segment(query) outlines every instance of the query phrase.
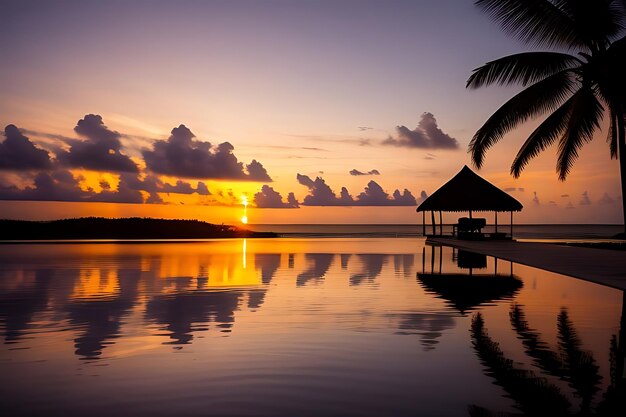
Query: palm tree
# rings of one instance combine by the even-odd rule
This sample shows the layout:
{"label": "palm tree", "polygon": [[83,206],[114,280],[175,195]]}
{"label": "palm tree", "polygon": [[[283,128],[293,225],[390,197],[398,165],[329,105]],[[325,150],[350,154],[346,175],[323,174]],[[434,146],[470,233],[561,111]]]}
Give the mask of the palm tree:
{"label": "palm tree", "polygon": [[518,84],[525,88],[499,108],[475,134],[469,145],[472,160],[478,169],[483,165],[485,152],[508,132],[530,119],[549,112],[547,117],[530,135],[516,155],[511,167],[511,173],[516,179],[532,158],[558,141],[557,173],[560,180],[565,180],[578,156],[579,149],[592,139],[604,116],[609,118],[608,140],[611,158],[619,159],[624,221],[626,228],[626,36],[623,36],[626,0],[478,0],[474,2],[508,33],[535,47],[546,47],[549,51],[526,52],[512,55],[489,62],[474,70],[467,82],[467,87],[474,89],[493,84],[507,85]]}

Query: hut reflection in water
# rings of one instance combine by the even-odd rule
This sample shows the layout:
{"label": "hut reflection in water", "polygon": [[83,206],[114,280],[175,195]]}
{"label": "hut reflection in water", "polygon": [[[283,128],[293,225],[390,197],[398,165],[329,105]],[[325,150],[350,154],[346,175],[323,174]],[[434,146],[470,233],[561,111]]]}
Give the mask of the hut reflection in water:
{"label": "hut reflection in water", "polygon": [[[513,274],[513,263],[509,262],[509,274],[498,274],[498,259],[494,258],[493,273],[474,273],[474,269],[487,269],[487,256],[454,249],[452,253],[452,258],[460,270],[469,270],[466,272],[442,273],[443,257],[442,246],[428,245],[423,248],[422,255],[422,272],[417,274],[417,280],[426,291],[444,300],[460,312],[464,316],[470,311],[479,306],[500,300],[513,298],[523,286],[522,280]],[[426,256],[427,248],[430,248],[431,255],[430,272],[426,272]],[[438,251],[438,262],[435,259]],[[437,262],[438,270],[434,269]]]}

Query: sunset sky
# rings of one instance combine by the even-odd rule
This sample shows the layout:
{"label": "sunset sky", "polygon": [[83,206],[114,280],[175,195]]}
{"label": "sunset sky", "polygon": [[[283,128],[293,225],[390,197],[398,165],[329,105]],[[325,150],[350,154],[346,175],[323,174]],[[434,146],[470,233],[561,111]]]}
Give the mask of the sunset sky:
{"label": "sunset sky", "polygon": [[[467,91],[464,84],[474,68],[498,57],[531,49],[505,34],[468,0],[374,1],[62,1],[0,0],[2,63],[0,73],[0,218],[45,219],[82,216],[196,218],[218,223],[238,223],[243,213],[242,197],[249,199],[249,223],[421,223],[414,206],[471,162],[466,148],[475,131],[517,89],[498,87]],[[523,223],[622,223],[618,163],[610,159],[606,123],[593,142],[585,146],[567,181],[557,180],[555,148],[532,161],[517,181],[510,176],[509,167],[521,143],[541,120],[535,120],[516,130],[488,152],[485,165],[478,173],[519,200],[525,207],[516,220]]]}

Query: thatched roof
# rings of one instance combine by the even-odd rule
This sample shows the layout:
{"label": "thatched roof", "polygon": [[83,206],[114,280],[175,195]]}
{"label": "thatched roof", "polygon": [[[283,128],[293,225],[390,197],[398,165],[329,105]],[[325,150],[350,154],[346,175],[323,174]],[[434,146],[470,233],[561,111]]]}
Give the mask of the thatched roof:
{"label": "thatched roof", "polygon": [[520,211],[523,207],[521,203],[506,193],[476,174],[465,165],[462,170],[454,177],[436,191],[421,204],[416,211],[489,211]]}

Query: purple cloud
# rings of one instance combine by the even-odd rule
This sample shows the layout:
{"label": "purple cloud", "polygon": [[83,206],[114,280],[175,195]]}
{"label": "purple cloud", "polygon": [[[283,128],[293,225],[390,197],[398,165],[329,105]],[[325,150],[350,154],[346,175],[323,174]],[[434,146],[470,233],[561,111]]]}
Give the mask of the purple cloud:
{"label": "purple cloud", "polygon": [[356,199],[351,196],[346,187],[342,187],[338,198],[333,191],[320,176],[313,180],[305,175],[298,174],[297,179],[299,183],[309,188],[309,194],[302,200],[302,205],[309,206],[413,206],[417,204],[415,197],[406,189],[402,192],[396,189],[391,196],[383,190],[381,186],[374,181],[370,181],[362,193],[357,196]]}
{"label": "purple cloud", "polygon": [[354,169],[349,172],[351,176],[357,176],[376,175],[380,175],[380,173],[377,169],[373,169],[369,171],[365,172],[362,172],[358,170]]}
{"label": "purple cloud", "polygon": [[289,193],[288,197],[287,202],[284,202],[282,197],[280,193],[276,191],[271,187],[267,185],[263,185],[262,190],[254,195],[254,204],[259,208],[299,208],[299,203],[295,197],[294,193]]}
{"label": "purple cloud", "polygon": [[48,170],[52,166],[48,152],[35,146],[27,137],[23,135],[15,125],[10,124],[5,127],[4,133],[5,139],[0,145],[0,170]]}
{"label": "purple cloud", "polygon": [[72,140],[67,142],[71,145],[69,151],[59,151],[57,157],[63,165],[74,168],[80,168],[98,171],[123,172],[138,172],[138,167],[129,157],[121,153],[122,146],[120,140],[121,134],[106,127],[100,115],[89,114],[79,121],[74,129],[76,133],[85,138],[85,140]]}
{"label": "purple cloud", "polygon": [[41,172],[34,177],[34,185],[20,189],[13,185],[9,186],[0,186],[0,200],[17,200],[40,201],[86,201],[95,194],[92,190],[85,191],[80,188],[79,183],[80,177],[76,178],[68,171],[64,170],[60,170],[51,173]]}
{"label": "purple cloud", "polygon": [[145,149],[142,153],[148,169],[155,173],[188,178],[226,179],[233,180],[269,182],[273,181],[261,163],[255,160],[244,167],[243,163],[239,162],[233,152],[234,148],[230,143],[225,142],[213,147],[209,142],[194,140],[195,136],[186,126],[182,124],[171,131],[171,136],[166,140],[155,141],[152,150]]}
{"label": "purple cloud", "polygon": [[389,137],[381,143],[388,145],[399,147],[435,149],[458,149],[459,145],[458,141],[442,131],[438,126],[434,114],[426,112],[421,115],[420,121],[415,129],[411,130],[405,126],[396,126],[398,138]]}

